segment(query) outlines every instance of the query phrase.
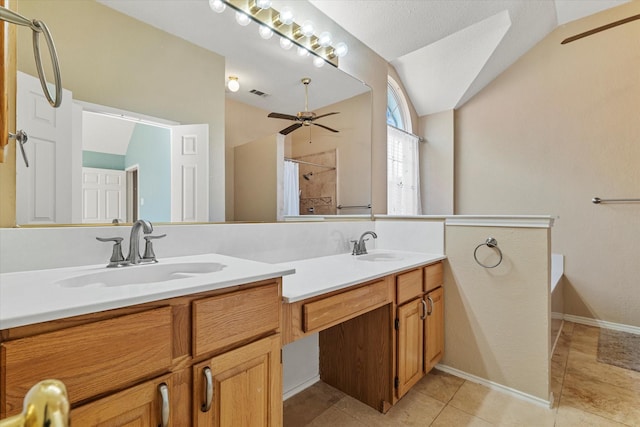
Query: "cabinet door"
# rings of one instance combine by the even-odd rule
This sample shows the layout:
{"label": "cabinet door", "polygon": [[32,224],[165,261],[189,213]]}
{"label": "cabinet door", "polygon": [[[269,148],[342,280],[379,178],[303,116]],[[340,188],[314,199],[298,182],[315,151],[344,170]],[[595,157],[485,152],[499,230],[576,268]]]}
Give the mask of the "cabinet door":
{"label": "cabinet door", "polygon": [[430,292],[425,296],[428,309],[427,314],[425,332],[425,352],[424,356],[425,364],[425,372],[429,372],[442,358],[444,350],[444,299],[443,288],[442,287]]}
{"label": "cabinet door", "polygon": [[[171,393],[171,376],[165,376],[130,388],[115,394],[81,406],[72,410],[70,416],[74,426],[125,427],[135,427],[156,426],[163,427],[171,425],[170,397]],[[172,425],[184,425],[184,423],[176,423]]]}
{"label": "cabinet door", "polygon": [[200,427],[278,427],[282,425],[282,373],[280,353],[281,342],[280,334],[274,335],[220,355],[194,366],[194,425]]}
{"label": "cabinet door", "polygon": [[398,347],[397,358],[398,365],[396,383],[396,392],[398,398],[402,397],[410,388],[422,378],[424,374],[423,365],[424,323],[425,307],[422,299],[418,298],[398,307],[397,328],[397,343]]}

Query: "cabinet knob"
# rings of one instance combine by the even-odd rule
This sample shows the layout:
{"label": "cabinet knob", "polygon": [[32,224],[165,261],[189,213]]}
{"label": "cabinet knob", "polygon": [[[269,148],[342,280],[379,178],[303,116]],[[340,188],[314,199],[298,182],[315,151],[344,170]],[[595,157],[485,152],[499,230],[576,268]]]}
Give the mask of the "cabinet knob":
{"label": "cabinet knob", "polygon": [[204,385],[205,402],[201,406],[201,412],[207,412],[210,410],[213,398],[213,383],[211,370],[209,367],[205,367],[202,372],[205,380]]}

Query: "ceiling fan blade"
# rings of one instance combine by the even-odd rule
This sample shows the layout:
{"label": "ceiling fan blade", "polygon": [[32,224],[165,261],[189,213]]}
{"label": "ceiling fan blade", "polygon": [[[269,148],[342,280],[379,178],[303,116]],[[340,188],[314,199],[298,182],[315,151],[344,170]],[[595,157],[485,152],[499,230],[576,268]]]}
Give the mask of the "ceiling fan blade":
{"label": "ceiling fan blade", "polygon": [[335,133],[339,133],[339,131],[326,126],[318,123],[313,122],[312,124],[318,126]]}
{"label": "ceiling fan blade", "polygon": [[611,23],[598,27],[592,29],[565,39],[560,44],[566,44],[577,40],[597,33],[621,25],[640,19],[640,13],[620,20],[615,21]]}
{"label": "ceiling fan blade", "polygon": [[298,117],[291,115],[279,113],[271,112],[273,113],[268,114],[268,117],[271,118],[285,119],[292,120],[298,120]]}
{"label": "ceiling fan blade", "polygon": [[303,124],[301,123],[296,123],[280,131],[279,133],[283,135],[286,135],[303,126]]}
{"label": "ceiling fan blade", "polygon": [[330,112],[332,113],[328,113],[321,115],[317,116],[311,120],[316,120],[320,118],[332,115],[339,114],[339,112]]}

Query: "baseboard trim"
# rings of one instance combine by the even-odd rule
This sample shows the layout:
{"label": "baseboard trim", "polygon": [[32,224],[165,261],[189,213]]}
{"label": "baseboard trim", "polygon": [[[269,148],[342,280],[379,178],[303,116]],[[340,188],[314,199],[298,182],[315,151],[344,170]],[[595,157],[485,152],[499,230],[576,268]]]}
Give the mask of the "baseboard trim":
{"label": "baseboard trim", "polygon": [[640,327],[629,325],[605,321],[596,319],[566,314],[564,316],[564,320],[586,325],[626,332],[636,334],[640,334]]}
{"label": "baseboard trim", "polygon": [[439,364],[435,367],[442,371],[464,379],[510,395],[519,399],[547,408],[552,408],[552,400],[545,400],[537,397],[517,390],[462,371],[446,365]]}
{"label": "baseboard trim", "polygon": [[317,375],[299,384],[283,393],[283,401],[299,393],[308,388],[319,381],[321,376]]}

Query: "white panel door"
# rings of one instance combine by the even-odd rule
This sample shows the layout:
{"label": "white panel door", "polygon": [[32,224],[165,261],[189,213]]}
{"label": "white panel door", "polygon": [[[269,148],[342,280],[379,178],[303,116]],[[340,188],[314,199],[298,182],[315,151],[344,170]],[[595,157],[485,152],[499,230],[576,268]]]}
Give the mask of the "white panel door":
{"label": "white panel door", "polygon": [[111,223],[115,218],[123,222],[126,218],[126,172],[117,170],[82,167],[82,203],[83,207],[82,212],[82,223]]}
{"label": "white panel door", "polygon": [[28,141],[24,147],[31,166],[26,167],[19,150],[16,150],[16,217],[18,224],[35,224],[68,223],[72,222],[72,137],[72,96],[70,91],[64,89],[60,108],[51,107],[45,97],[38,79],[21,72],[17,72],[17,83],[16,127],[25,131],[28,135]]}
{"label": "white panel door", "polygon": [[171,187],[171,222],[209,222],[209,171],[208,166],[209,144],[208,125],[204,124],[172,126]]}

